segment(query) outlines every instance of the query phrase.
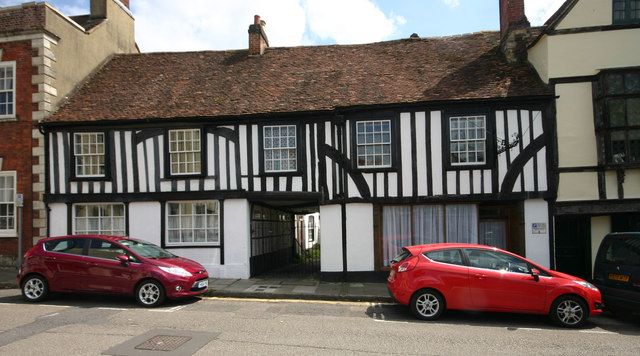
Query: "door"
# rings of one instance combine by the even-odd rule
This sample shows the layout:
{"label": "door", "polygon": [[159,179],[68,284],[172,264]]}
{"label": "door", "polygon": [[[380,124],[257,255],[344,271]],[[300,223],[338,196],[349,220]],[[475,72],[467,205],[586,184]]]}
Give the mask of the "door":
{"label": "door", "polygon": [[546,285],[544,279],[536,280],[530,273],[530,265],[525,261],[504,253],[496,251],[476,249],[465,249],[470,264],[469,273],[469,284],[471,300],[475,309],[488,310],[540,312],[544,310],[546,294]]}
{"label": "door", "polygon": [[555,218],[555,248],[556,270],[585,279],[591,279],[592,275],[591,268],[591,225],[589,217],[576,217],[560,216]]}
{"label": "door", "polygon": [[87,290],[87,286],[84,282],[86,278],[88,262],[85,253],[88,239],[78,238],[68,238],[64,239],[59,239],[48,241],[43,245],[47,253],[44,259],[48,270],[53,271],[53,276],[50,288],[55,291],[71,290],[82,291]]}
{"label": "door", "polygon": [[130,263],[125,265],[115,258],[119,255],[128,255],[132,258],[135,258],[123,248],[114,243],[100,239],[92,239],[88,250],[89,262],[87,277],[86,282],[89,289],[96,291],[102,291],[110,293],[121,293],[128,294],[132,292],[136,281],[138,280],[135,275],[139,265],[138,263]]}

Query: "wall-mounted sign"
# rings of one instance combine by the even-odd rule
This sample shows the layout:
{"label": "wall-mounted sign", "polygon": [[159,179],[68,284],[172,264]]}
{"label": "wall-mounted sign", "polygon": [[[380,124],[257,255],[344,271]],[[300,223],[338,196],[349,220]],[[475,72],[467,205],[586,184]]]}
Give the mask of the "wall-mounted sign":
{"label": "wall-mounted sign", "polygon": [[545,223],[532,223],[532,234],[547,234],[547,224]]}

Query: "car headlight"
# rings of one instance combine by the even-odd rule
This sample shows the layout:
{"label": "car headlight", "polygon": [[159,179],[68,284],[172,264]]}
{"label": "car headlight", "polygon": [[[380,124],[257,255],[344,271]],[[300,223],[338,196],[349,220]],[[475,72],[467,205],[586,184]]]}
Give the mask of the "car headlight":
{"label": "car headlight", "polygon": [[592,289],[594,290],[598,290],[597,287],[590,283],[585,281],[573,281],[576,283],[586,288]]}
{"label": "car headlight", "polygon": [[159,266],[160,269],[167,273],[183,277],[191,277],[192,275],[191,273],[180,267],[169,267]]}

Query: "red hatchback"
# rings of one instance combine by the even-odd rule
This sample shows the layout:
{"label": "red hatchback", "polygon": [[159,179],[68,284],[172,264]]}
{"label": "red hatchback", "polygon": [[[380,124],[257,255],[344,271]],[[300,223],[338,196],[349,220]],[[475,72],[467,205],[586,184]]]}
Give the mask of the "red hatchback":
{"label": "red hatchback", "polygon": [[436,244],[405,247],[399,255],[392,261],[391,270],[388,280],[388,287],[395,300],[404,305],[409,305],[416,317],[425,320],[437,319],[445,309],[470,310],[540,314],[548,314],[552,320],[563,326],[576,327],[580,325],[590,316],[601,314],[603,307],[601,295],[597,288],[588,282],[576,277],[543,268],[524,258],[509,252],[488,246],[468,244],[443,244]]}
{"label": "red hatchback", "polygon": [[165,298],[178,298],[200,295],[208,290],[208,274],[204,267],[195,261],[179,257],[148,242],[122,237],[90,235],[45,238],[41,240],[26,253],[17,277],[23,296],[27,301],[36,302],[43,300],[52,292],[82,292],[133,295],[142,306],[153,307],[162,304]]}

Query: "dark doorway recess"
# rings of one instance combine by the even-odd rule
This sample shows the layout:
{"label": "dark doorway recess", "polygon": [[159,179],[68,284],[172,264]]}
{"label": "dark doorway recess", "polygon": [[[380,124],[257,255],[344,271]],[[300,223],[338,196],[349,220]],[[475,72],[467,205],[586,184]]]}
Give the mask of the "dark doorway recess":
{"label": "dark doorway recess", "polygon": [[566,273],[589,280],[592,278],[591,261],[591,224],[590,217],[586,216],[559,216],[555,218],[555,246],[556,270]]}

